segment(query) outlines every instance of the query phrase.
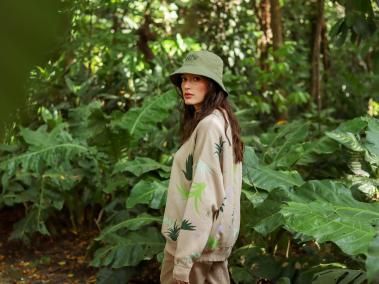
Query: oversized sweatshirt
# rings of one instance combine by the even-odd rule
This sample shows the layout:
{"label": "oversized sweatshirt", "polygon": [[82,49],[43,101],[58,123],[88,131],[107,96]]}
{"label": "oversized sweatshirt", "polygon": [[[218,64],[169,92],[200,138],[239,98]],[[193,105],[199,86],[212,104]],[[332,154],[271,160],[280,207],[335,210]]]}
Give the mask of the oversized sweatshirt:
{"label": "oversized sweatshirt", "polygon": [[[225,122],[220,110],[215,109],[212,113],[201,120],[196,127],[189,138],[177,151],[174,155],[170,176],[167,199],[161,231],[166,240],[165,250],[174,256],[174,268],[173,275],[174,279],[189,282],[189,273],[195,261],[222,261],[228,258],[238,236],[240,225],[240,200],[242,181],[242,162],[235,163],[231,128],[230,123],[225,134]],[[223,110],[226,118],[229,122],[227,112]]]}

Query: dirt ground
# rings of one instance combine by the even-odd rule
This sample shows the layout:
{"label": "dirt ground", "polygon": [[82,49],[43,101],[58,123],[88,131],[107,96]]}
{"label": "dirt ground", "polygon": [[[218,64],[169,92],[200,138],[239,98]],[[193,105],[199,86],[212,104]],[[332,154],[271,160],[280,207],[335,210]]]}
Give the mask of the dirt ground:
{"label": "dirt ground", "polygon": [[[93,255],[89,252],[88,248],[91,242],[98,234],[98,230],[85,230],[75,233],[63,230],[54,236],[47,237],[39,235],[33,237],[30,248],[19,241],[7,241],[12,229],[13,223],[21,219],[23,214],[22,209],[10,208],[0,209],[0,284],[40,284],[51,283],[58,284],[96,283],[96,275],[99,269],[89,266]],[[127,282],[131,284],[137,284],[148,283],[150,284],[159,283],[159,263],[154,260],[142,263],[136,268],[137,273]]]}
{"label": "dirt ground", "polygon": [[96,283],[96,277],[97,269],[89,266],[90,257],[86,257],[87,246],[98,232],[81,232],[77,234],[70,232],[63,232],[59,235],[50,237],[38,236],[33,239],[30,248],[18,241],[7,241],[12,229],[12,224],[22,217],[20,209],[0,209],[0,284],[16,283],[19,284],[29,283],[33,284],[48,283]]}

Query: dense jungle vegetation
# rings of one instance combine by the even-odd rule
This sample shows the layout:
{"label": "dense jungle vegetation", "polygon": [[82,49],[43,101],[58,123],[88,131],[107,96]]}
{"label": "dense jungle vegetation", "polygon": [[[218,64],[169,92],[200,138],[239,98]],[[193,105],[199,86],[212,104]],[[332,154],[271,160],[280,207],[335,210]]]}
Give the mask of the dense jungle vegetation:
{"label": "dense jungle vegetation", "polygon": [[219,54],[225,62],[224,81],[230,93],[229,99],[240,122],[245,149],[243,169],[242,219],[239,237],[228,264],[233,283],[379,283],[379,2],[368,0],[208,0],[140,1],[118,0],[76,0],[63,2],[61,13],[68,19],[69,27],[60,34],[60,44],[43,64],[34,65],[27,75],[25,103],[4,126],[0,148],[0,213],[12,208],[21,213],[8,236],[8,243],[17,242],[30,247],[38,236],[55,236],[65,229],[80,235],[85,230],[96,231],[88,248],[90,264],[97,272],[97,283],[126,283],[140,276],[145,266],[159,270],[164,240],[160,232],[172,157],[179,145],[179,119],[181,100],[167,77],[191,50],[207,49]]}

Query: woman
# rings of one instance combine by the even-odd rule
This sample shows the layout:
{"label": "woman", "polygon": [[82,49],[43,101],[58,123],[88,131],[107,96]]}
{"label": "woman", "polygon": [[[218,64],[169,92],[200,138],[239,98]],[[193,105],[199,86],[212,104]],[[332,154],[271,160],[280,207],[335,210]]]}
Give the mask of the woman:
{"label": "woman", "polygon": [[212,52],[206,51],[196,51],[188,54],[182,66],[170,75],[170,79],[178,88],[184,103],[184,109],[181,123],[182,145],[175,154],[171,170],[167,199],[162,228],[162,233],[166,239],[166,243],[161,273],[161,283],[214,283],[221,284],[230,282],[227,264],[227,260],[238,236],[240,221],[240,198],[242,178],[243,143],[239,136],[240,128],[237,120],[232,112],[227,99],[228,93],[222,81],[223,65],[222,59]]}

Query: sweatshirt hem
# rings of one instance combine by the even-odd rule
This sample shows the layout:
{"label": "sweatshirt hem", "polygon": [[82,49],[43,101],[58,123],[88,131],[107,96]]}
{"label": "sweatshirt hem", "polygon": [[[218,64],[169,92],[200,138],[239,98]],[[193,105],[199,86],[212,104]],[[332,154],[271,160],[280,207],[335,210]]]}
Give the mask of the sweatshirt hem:
{"label": "sweatshirt hem", "polygon": [[[203,254],[195,260],[199,262],[214,261],[223,261],[227,259],[230,255],[233,247],[231,246],[229,247],[221,247],[216,250],[209,252],[205,253],[201,253]],[[166,242],[165,249],[167,252],[173,256],[175,256],[176,247],[172,247],[175,246],[175,244],[170,245],[170,243]]]}

